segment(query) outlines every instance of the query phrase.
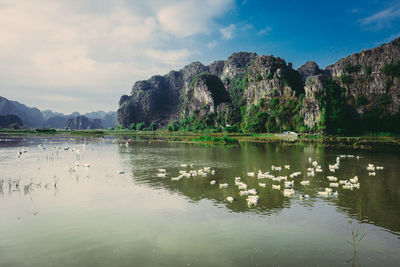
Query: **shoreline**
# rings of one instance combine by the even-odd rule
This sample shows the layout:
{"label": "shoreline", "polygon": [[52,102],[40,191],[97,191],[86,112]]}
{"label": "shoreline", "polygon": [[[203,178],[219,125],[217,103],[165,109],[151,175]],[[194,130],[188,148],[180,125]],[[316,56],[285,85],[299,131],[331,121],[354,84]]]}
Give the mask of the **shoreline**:
{"label": "shoreline", "polygon": [[[396,149],[400,149],[400,137],[397,135],[379,134],[373,135],[349,136],[333,136],[314,134],[299,135],[265,134],[235,133],[187,132],[151,131],[135,131],[113,130],[88,130],[68,131],[62,130],[52,131],[18,130],[0,130],[0,138],[6,137],[15,138],[23,136],[52,137],[101,137],[112,136],[116,138],[126,140],[130,139],[131,142],[140,141],[165,142],[190,143],[198,143],[214,145],[234,145],[236,144],[220,142],[225,137],[232,139],[236,139],[238,144],[243,143],[282,143],[296,145],[300,144],[315,143],[328,147],[343,148],[368,149],[374,149],[380,147],[391,147]],[[215,139],[220,141],[203,141],[201,137],[212,137],[207,139]]]}

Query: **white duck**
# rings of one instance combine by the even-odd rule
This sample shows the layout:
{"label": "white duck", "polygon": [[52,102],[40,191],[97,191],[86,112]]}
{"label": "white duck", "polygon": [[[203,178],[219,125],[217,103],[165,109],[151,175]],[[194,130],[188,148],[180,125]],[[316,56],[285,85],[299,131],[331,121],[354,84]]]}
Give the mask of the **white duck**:
{"label": "white duck", "polygon": [[227,201],[232,202],[234,201],[234,198],[230,196],[229,195],[226,199]]}
{"label": "white duck", "polygon": [[220,189],[225,188],[227,188],[229,186],[228,183],[222,183],[224,184],[220,184],[219,187]]}

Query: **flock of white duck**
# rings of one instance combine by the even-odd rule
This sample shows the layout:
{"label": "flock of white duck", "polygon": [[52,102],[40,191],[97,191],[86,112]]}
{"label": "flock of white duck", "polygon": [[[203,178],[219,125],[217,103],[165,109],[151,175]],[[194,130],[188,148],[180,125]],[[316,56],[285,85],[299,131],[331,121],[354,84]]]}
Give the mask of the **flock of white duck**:
{"label": "flock of white duck", "polygon": [[[278,166],[272,165],[270,170],[276,172],[272,175],[269,171],[265,172],[258,170],[258,172],[248,172],[247,175],[250,178],[257,178],[259,181],[258,185],[260,188],[266,188],[267,184],[262,182],[263,179],[268,179],[272,181],[272,189],[282,191],[284,196],[289,197],[293,196],[295,193],[294,187],[295,183],[305,186],[309,186],[313,177],[318,173],[322,173],[324,169],[314,160],[311,158],[308,159],[310,165],[304,174],[300,171],[294,172],[287,176],[278,174],[283,170],[290,170],[292,166],[288,165]],[[341,155],[336,157],[336,162],[333,164],[328,164],[328,168],[331,175],[326,176],[328,184],[324,191],[319,191],[317,195],[324,196],[329,196],[336,197],[340,195],[336,189],[341,188],[347,190],[360,189],[360,184],[357,176],[347,179],[340,179],[333,175],[340,167],[341,158],[354,158],[359,159],[359,156],[349,155]],[[203,167],[197,170],[194,164],[181,164],[180,167],[184,169],[179,171],[179,175],[175,177],[171,177],[171,181],[178,181],[184,178],[214,176],[216,171],[210,167]],[[234,186],[238,187],[240,197],[247,196],[247,202],[248,206],[257,205],[259,198],[256,188],[248,188],[247,184],[243,182],[241,177],[234,177]],[[368,172],[369,176],[376,176],[376,171],[383,170],[384,166],[379,166],[369,163],[366,168]],[[78,155],[81,149],[65,147],[53,147],[57,150],[70,150]],[[157,177],[164,178],[169,176],[166,169],[158,169]],[[23,146],[16,156],[20,159],[27,151]],[[227,183],[218,183],[220,189],[228,188],[231,185]],[[83,166],[90,169],[90,163],[83,164],[75,162],[75,167]],[[299,199],[306,199],[311,196],[304,194],[300,194]],[[232,202],[236,199],[232,196],[228,196],[225,200]],[[218,180],[210,180],[210,185],[217,185],[217,181]],[[123,174],[126,172],[120,169],[116,174]],[[44,150],[46,147],[41,144],[38,146]],[[83,145],[81,150],[85,151],[85,145]],[[303,177],[303,179],[294,179],[297,177]]]}
{"label": "flock of white duck", "polygon": [[[297,171],[285,176],[276,174],[284,170],[290,170],[292,166],[288,165],[278,166],[272,165],[270,169],[276,173],[272,175],[269,171],[265,172],[258,170],[258,172],[248,172],[247,175],[250,178],[257,178],[259,181],[258,186],[261,188],[266,188],[267,184],[262,182],[263,179],[268,179],[272,181],[272,189],[282,191],[284,196],[289,197],[293,196],[295,193],[294,187],[295,183],[299,184],[303,186],[308,186],[312,182],[312,178],[318,173],[322,173],[324,169],[314,160],[310,157],[308,160],[311,166],[307,169],[303,176],[302,171]],[[334,189],[341,188],[347,190],[360,189],[360,184],[357,176],[346,179],[340,179],[333,175],[340,167],[341,158],[354,158],[359,159],[359,156],[349,155],[341,155],[336,157],[336,164],[329,164],[328,168],[331,175],[326,176],[328,184],[324,191],[319,191],[317,195],[328,197],[339,197],[339,192]],[[210,167],[205,167],[196,169],[194,164],[181,164],[180,167],[185,169],[179,171],[179,175],[175,177],[171,177],[171,181],[178,181],[184,178],[199,177],[206,177],[215,175],[215,170]],[[239,197],[247,197],[247,203],[249,207],[257,204],[259,200],[256,187],[249,189],[247,184],[243,182],[242,177],[234,177],[234,184],[239,190]],[[379,166],[369,163],[367,169],[369,176],[376,176],[376,171],[385,169],[383,166]],[[168,177],[167,169],[158,169],[157,177],[164,178]],[[224,189],[232,185],[225,183],[218,183],[219,188]],[[300,194],[298,198],[303,199],[311,198],[305,194]],[[225,200],[232,202],[236,199],[232,196],[228,196]],[[217,185],[217,180],[210,180],[210,185]],[[304,176],[301,180],[293,178]]]}

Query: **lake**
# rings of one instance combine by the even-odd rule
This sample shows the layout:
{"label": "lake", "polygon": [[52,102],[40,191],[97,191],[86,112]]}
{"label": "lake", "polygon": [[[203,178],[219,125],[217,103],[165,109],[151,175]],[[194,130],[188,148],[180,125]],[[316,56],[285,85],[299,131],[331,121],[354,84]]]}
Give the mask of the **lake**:
{"label": "lake", "polygon": [[[244,143],[237,146],[220,146],[159,142],[148,140],[130,141],[114,138],[32,137],[11,137],[1,136],[0,144],[0,266],[313,266],[400,266],[400,152],[395,150],[339,150],[315,144],[272,143],[268,144]],[[359,188],[344,189],[342,185],[331,189],[339,195],[323,194],[331,182],[326,176],[334,176],[341,180],[358,177]],[[248,206],[247,195],[241,197],[234,177],[242,177],[236,181],[257,190],[258,203]],[[287,181],[294,181],[294,195],[284,196],[285,180],[273,181],[272,177],[287,177]],[[172,180],[184,169],[187,173],[196,170],[197,176]],[[368,165],[382,166],[383,170],[367,170]],[[339,161],[338,168],[333,173],[328,167]],[[259,170],[263,175],[269,172],[269,178],[258,179]],[[302,172],[297,177],[289,178],[293,172]],[[353,246],[352,232],[358,235]],[[281,170],[272,170],[271,166],[280,166]],[[281,189],[272,189],[272,185],[281,185]],[[162,174],[159,169],[166,169],[166,178]],[[256,172],[254,177],[249,176],[248,172]],[[300,184],[307,179],[310,185]],[[323,172],[315,172],[318,165]],[[314,176],[308,174],[312,167]],[[219,188],[227,182],[227,188]]]}

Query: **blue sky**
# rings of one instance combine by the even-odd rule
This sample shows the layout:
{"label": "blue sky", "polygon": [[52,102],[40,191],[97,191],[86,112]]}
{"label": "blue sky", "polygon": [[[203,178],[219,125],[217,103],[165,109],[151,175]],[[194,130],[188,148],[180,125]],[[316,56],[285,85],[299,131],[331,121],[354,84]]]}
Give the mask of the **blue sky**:
{"label": "blue sky", "polygon": [[85,112],[97,110],[116,110],[120,95],[129,93],[135,80],[146,79],[155,74],[164,74],[173,69],[177,70],[194,61],[199,61],[208,64],[214,60],[225,59],[234,52],[243,51],[279,56],[298,67],[310,59],[324,67],[352,53],[377,46],[400,36],[400,1],[343,1],[290,1],[222,0],[99,0],[95,1],[89,0],[0,0],[0,69],[0,95],[42,109],[50,109],[60,112],[69,113],[74,111]]}
{"label": "blue sky", "polygon": [[236,27],[232,39],[220,41],[221,46],[212,51],[212,58],[225,57],[235,51],[254,51],[260,54],[272,54],[282,57],[291,62],[297,67],[309,60],[315,60],[322,68],[352,53],[376,46],[400,36],[400,1],[347,1],[343,0],[329,1],[268,1],[248,0],[236,2],[236,8],[221,18],[221,23],[226,25],[233,23]]}

